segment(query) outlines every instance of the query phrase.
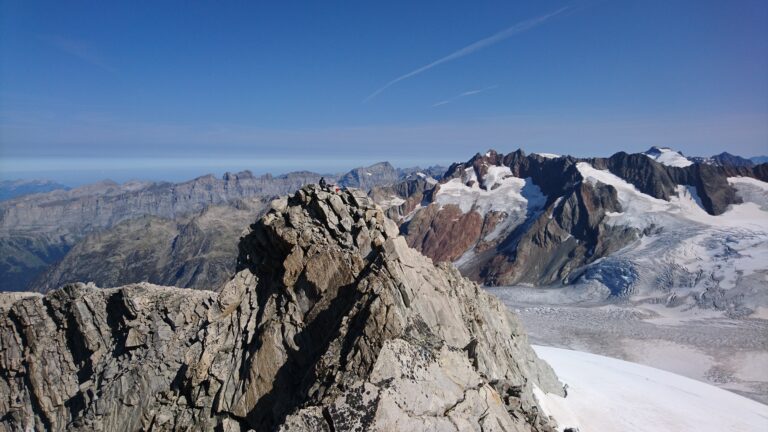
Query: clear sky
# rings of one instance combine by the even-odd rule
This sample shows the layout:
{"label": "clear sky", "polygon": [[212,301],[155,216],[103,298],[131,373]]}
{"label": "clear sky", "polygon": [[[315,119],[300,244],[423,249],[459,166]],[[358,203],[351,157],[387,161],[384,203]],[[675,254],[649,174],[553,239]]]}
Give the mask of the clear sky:
{"label": "clear sky", "polygon": [[106,1],[0,1],[0,177],[46,177],[78,183],[106,177],[121,180],[134,177],[175,179],[239,169],[277,173],[298,169],[335,171],[385,159],[401,166],[462,161],[491,147],[504,152],[516,149],[590,156],[644,150],[652,145],[670,146],[693,156],[729,152],[749,156],[768,153],[768,4],[765,0],[487,1]]}

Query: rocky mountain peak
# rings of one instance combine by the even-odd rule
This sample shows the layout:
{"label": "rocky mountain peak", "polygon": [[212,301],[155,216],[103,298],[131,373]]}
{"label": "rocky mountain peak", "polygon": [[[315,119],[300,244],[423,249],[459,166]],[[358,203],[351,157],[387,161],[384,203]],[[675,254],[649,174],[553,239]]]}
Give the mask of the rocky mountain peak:
{"label": "rocky mountain peak", "polygon": [[141,284],[112,289],[76,284],[40,297],[26,297],[0,313],[0,368],[9,372],[0,376],[0,426],[7,430],[176,430],[187,429],[235,431],[254,430],[311,431],[384,430],[467,430],[554,431],[550,420],[541,416],[532,389],[562,394],[562,389],[550,367],[536,357],[516,319],[503,305],[448,264],[436,264],[408,246],[392,221],[360,190],[326,191],[312,184],[272,203],[272,209],[246,232],[239,245],[238,271],[218,294]]}
{"label": "rocky mountain peak", "polygon": [[247,179],[251,179],[256,178],[250,170],[245,170],[235,173],[226,172],[222,177],[225,182],[233,181],[237,181]]}

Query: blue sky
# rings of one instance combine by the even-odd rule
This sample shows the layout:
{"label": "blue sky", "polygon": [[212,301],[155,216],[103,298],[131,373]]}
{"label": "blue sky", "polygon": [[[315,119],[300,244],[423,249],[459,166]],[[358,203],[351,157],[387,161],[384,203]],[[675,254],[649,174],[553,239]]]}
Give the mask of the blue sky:
{"label": "blue sky", "polygon": [[689,154],[710,154],[725,151],[750,156],[768,152],[768,1],[476,1],[302,2],[232,1],[226,2],[0,1],[0,177],[49,177],[74,183],[107,177],[122,180],[134,177],[175,179],[239,169],[277,173],[297,169],[335,171],[385,159],[401,166],[461,161],[487,149],[541,151],[585,156],[644,150],[652,145],[668,145]]}

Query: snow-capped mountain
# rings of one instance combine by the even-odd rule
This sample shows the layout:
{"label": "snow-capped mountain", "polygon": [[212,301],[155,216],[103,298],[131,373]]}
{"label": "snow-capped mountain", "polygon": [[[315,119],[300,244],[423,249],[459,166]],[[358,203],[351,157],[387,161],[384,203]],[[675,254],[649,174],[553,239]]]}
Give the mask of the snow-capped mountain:
{"label": "snow-capped mountain", "polygon": [[656,161],[667,166],[678,167],[685,167],[694,163],[679,152],[667,147],[658,147],[654,146],[645,152],[643,154]]}
{"label": "snow-capped mountain", "polygon": [[655,297],[664,302],[720,308],[738,316],[757,312],[761,304],[768,308],[768,271],[763,263],[768,261],[768,166],[720,166],[692,162],[674,150],[656,148],[640,154],[617,153],[609,158],[579,159],[568,156],[530,154],[518,151],[505,155],[491,151],[450,167],[439,184],[408,182],[396,188],[374,190],[392,217],[400,219],[401,229],[409,243],[437,261],[453,261],[463,273],[488,285],[532,284],[537,285],[577,285],[601,296]]}

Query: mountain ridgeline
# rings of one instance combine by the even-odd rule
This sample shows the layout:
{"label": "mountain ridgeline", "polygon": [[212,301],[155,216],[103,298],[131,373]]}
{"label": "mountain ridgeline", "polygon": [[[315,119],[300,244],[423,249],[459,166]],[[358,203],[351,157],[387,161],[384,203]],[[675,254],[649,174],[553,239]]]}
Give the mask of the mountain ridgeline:
{"label": "mountain ridgeline", "polygon": [[[73,281],[63,276],[76,274],[103,285],[111,285],[142,281],[199,288],[208,287],[216,280],[222,283],[232,267],[216,265],[217,270],[210,278],[191,275],[200,266],[188,261],[199,261],[206,256],[206,246],[192,256],[177,256],[175,265],[182,273],[176,278],[171,275],[160,277],[151,261],[146,260],[152,255],[160,262],[167,262],[161,251],[173,251],[176,244],[187,241],[196,242],[205,238],[193,229],[201,212],[234,213],[241,217],[222,217],[222,226],[216,228],[224,233],[225,240],[236,238],[243,229],[243,209],[247,207],[258,214],[260,206],[254,202],[293,192],[306,184],[317,183],[323,175],[305,171],[276,176],[269,175],[255,176],[247,170],[239,173],[227,173],[221,178],[207,175],[182,183],[129,182],[122,184],[106,181],[71,189],[24,196],[0,203],[0,291],[45,290],[64,281]],[[367,188],[376,185],[391,184],[419,172],[418,168],[398,169],[384,162],[342,174],[325,175],[326,179],[342,186]],[[144,225],[149,232],[164,232],[159,236],[167,239],[169,233],[178,231],[178,235],[160,245],[159,239],[141,239]],[[139,263],[125,265],[126,254],[134,249],[148,253],[135,257]],[[122,244],[116,251],[98,244],[106,237]],[[233,247],[231,242],[217,242],[221,247],[213,247],[231,256]],[[145,242],[152,242],[155,252],[149,252]],[[56,270],[50,267],[60,261],[64,267]],[[76,253],[67,259],[67,254],[74,246]],[[81,260],[83,253],[88,253],[92,258]],[[95,251],[105,254],[100,261]],[[104,262],[111,263],[110,268],[102,266]],[[441,172],[441,167],[432,167],[434,171]],[[136,218],[145,218],[144,222],[137,222]],[[118,226],[116,231],[104,232]],[[146,261],[150,266],[139,265]]]}

